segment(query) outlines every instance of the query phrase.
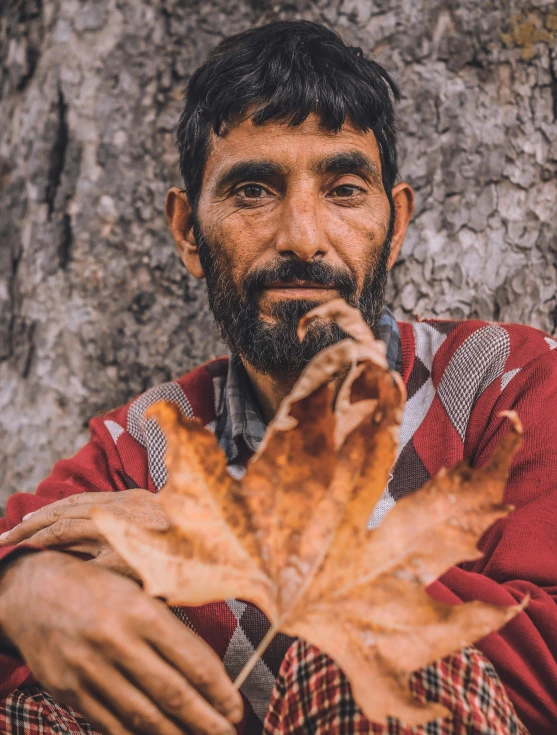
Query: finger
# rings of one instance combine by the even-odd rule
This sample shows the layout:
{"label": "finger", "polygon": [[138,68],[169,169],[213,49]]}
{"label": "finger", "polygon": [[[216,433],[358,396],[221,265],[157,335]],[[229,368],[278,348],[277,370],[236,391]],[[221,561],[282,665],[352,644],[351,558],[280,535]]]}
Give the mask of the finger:
{"label": "finger", "polygon": [[113,502],[121,494],[116,492],[106,492],[98,491],[96,492],[90,492],[76,493],[44,506],[43,507],[24,516],[23,520],[39,514],[44,511],[56,511],[78,505],[86,505],[90,506]]}
{"label": "finger", "polygon": [[102,537],[93,521],[85,520],[62,519],[47,527],[40,530],[27,539],[29,543],[46,548],[64,548],[71,547],[75,551],[90,553],[95,555],[100,552],[101,545],[105,544],[104,536]]}
{"label": "finger", "polygon": [[[193,733],[234,733],[235,731],[229,720],[217,712],[191,683],[170,664],[151,648],[147,647],[141,651],[141,660],[144,664],[140,679],[134,679],[145,693],[163,712],[181,725],[188,727]],[[235,717],[236,721],[241,720],[241,710]],[[134,659],[138,655],[134,650]]]}
{"label": "finger", "polygon": [[88,559],[86,563],[112,571],[138,582],[142,581],[140,575],[121,558],[117,553],[112,550],[106,550],[101,552],[92,559]]}
{"label": "finger", "polygon": [[86,500],[79,503],[71,499],[95,495],[112,495],[109,493],[86,493],[66,498],[46,506],[25,516],[21,523],[16,526],[1,539],[2,543],[16,544],[29,538],[34,534],[42,529],[52,525],[56,522],[65,518],[70,519],[88,519],[91,506],[91,502]]}
{"label": "finger", "polygon": [[163,614],[149,616],[145,631],[146,638],[160,654],[182,674],[183,674],[195,689],[220,712],[234,722],[242,720],[243,704],[240,694],[234,687],[224,668],[221,660],[208,645],[176,619],[160,602]]}
{"label": "finger", "polygon": [[73,701],[67,703],[87,720],[97,731],[103,735],[136,735],[133,731],[126,728],[122,722],[111,712],[109,708],[86,692],[81,692],[78,698]]}
{"label": "finger", "polygon": [[0,544],[16,544],[28,539],[38,531],[49,526],[62,519],[89,519],[91,507],[110,504],[117,506],[137,502],[138,494],[144,494],[150,499],[157,496],[149,491],[137,488],[124,492],[91,492],[76,494],[47,505],[24,516],[21,523],[16,526],[10,531],[0,534]]}
{"label": "finger", "polygon": [[[175,684],[180,688],[172,690],[171,695],[177,698],[187,697],[186,713],[183,719],[178,718],[182,727],[164,712],[157,697],[164,695],[165,684],[174,686],[174,682],[166,678],[169,669],[172,675],[172,669],[161,660],[148,646],[135,647],[133,654],[134,664],[132,671],[137,672],[137,660],[142,662],[142,674],[148,674],[150,679],[154,684],[157,675],[162,677],[162,681],[157,683],[155,687],[156,693],[142,691],[146,676],[141,677],[141,683],[136,682],[141,689],[136,687],[133,682],[117,670],[109,669],[98,683],[93,682],[93,688],[99,687],[99,694],[104,698],[109,697],[110,702],[109,706],[115,715],[120,720],[136,735],[183,735],[183,725],[197,735],[235,735],[235,731],[229,722],[214,710],[184,681]],[[125,668],[125,660],[120,660],[118,665]],[[151,671],[151,666],[155,666],[156,673]],[[176,678],[181,678],[174,672]],[[176,705],[178,709],[183,705]]]}

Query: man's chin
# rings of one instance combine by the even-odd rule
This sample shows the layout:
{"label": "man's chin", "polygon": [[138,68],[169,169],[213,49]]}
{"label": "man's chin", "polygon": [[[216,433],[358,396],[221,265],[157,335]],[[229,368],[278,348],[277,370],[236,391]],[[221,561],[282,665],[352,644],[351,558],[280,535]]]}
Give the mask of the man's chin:
{"label": "man's chin", "polygon": [[270,314],[259,314],[258,319],[252,321],[249,330],[242,330],[234,335],[234,340],[228,340],[232,350],[237,352],[259,372],[287,376],[297,375],[319,351],[347,336],[335,324],[319,320],[310,326],[304,340],[300,342],[297,335],[297,330],[300,319],[311,310],[324,302],[302,299],[278,302]]}

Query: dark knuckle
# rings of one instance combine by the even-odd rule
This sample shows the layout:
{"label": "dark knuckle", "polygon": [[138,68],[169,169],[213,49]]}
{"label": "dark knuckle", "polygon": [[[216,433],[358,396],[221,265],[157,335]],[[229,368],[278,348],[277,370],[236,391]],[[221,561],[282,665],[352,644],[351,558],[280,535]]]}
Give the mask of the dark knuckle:
{"label": "dark knuckle", "polygon": [[50,515],[53,520],[57,520],[61,518],[64,509],[62,506],[54,505],[50,508]]}
{"label": "dark knuckle", "polygon": [[115,643],[116,639],[116,627],[111,622],[110,618],[108,618],[89,627],[87,631],[87,637],[92,643],[106,649],[111,649]]}
{"label": "dark knuckle", "polygon": [[51,528],[51,535],[53,539],[57,541],[61,541],[67,536],[69,529],[69,524],[68,520],[58,520]]}
{"label": "dark knuckle", "polygon": [[72,705],[78,700],[79,684],[78,678],[72,673],[68,671],[64,677],[58,680],[55,684],[50,686],[49,689],[55,699],[57,699],[65,703]]}
{"label": "dark knuckle", "polygon": [[87,658],[83,657],[73,662],[73,667],[74,671],[79,681],[83,682],[87,682],[91,678],[92,670],[91,666]]}
{"label": "dark knuckle", "polygon": [[164,690],[164,699],[166,707],[173,712],[179,712],[188,704],[191,699],[189,692],[183,688],[176,686],[167,686]]}
{"label": "dark knuckle", "polygon": [[206,669],[202,671],[196,671],[195,676],[195,683],[196,687],[202,690],[206,690],[209,687],[213,680]]}
{"label": "dark knuckle", "polygon": [[65,666],[68,671],[75,671],[79,666],[81,655],[81,651],[79,647],[75,645],[66,646],[62,653]]}
{"label": "dark knuckle", "polygon": [[207,690],[210,686],[214,684],[216,677],[217,673],[214,668],[210,666],[205,665],[202,667],[198,667],[195,672],[194,681],[196,687],[202,690]]}
{"label": "dark knuckle", "polygon": [[146,730],[155,732],[163,725],[162,717],[154,710],[144,710],[140,711],[135,711],[131,713],[131,722],[134,729]]}
{"label": "dark knuckle", "polygon": [[141,728],[144,722],[143,716],[141,712],[132,711],[129,717],[130,723],[134,730]]}
{"label": "dark knuckle", "polygon": [[148,597],[139,596],[130,604],[129,613],[132,619],[140,623],[144,627],[150,627],[156,625],[160,619],[159,612]]}

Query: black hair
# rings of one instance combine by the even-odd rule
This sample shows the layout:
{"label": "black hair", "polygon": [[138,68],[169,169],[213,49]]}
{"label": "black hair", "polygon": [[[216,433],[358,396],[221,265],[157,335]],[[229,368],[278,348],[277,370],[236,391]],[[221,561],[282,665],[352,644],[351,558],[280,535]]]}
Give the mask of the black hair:
{"label": "black hair", "polygon": [[185,92],[185,104],[177,129],[177,141],[180,158],[180,169],[191,205],[195,210],[199,197],[211,130],[218,136],[227,125],[239,119],[249,110],[253,124],[259,125],[272,120],[286,120],[290,126],[301,125],[312,111],[320,116],[320,123],[326,130],[338,132],[347,118],[361,132],[373,131],[381,156],[383,185],[389,198],[398,173],[395,122],[393,99],[398,102],[400,94],[396,83],[386,70],[374,60],[366,58],[360,48],[347,46],[339,35],[322,25],[302,20],[287,20],[270,23],[226,38],[216,46],[190,79]]}

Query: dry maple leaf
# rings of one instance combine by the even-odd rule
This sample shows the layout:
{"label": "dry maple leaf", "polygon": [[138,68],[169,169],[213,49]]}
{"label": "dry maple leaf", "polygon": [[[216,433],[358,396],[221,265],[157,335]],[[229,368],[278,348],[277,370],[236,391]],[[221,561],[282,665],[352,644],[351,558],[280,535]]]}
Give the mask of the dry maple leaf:
{"label": "dry maple leaf", "polygon": [[[405,392],[399,375],[388,370],[383,342],[375,341],[359,312],[338,299],[310,312],[300,323],[300,339],[314,319],[334,319],[350,337],[322,351],[309,363],[268,428],[261,447],[248,464],[246,475],[239,481],[232,478],[226,469],[226,458],[212,433],[197,421],[185,418],[174,403],[159,403],[149,409],[166,435],[168,480],[159,497],[170,526],[166,532],[148,531],[97,507],[93,512],[95,522],[117,552],[139,573],[149,594],[165,598],[169,604],[196,605],[233,597],[253,602],[268,616],[272,628],[236,682],[239,687],[277,630],[308,640],[334,659],[349,679],[356,702],[370,720],[383,724],[390,715],[412,726],[449,713],[440,704],[417,704],[407,686],[411,672],[498,629],[522,609],[523,604],[507,608],[479,602],[450,606],[432,600],[424,588],[453,564],[481,557],[475,545],[485,529],[510,510],[501,505],[509,464],[521,440],[521,426],[515,414],[507,413],[512,425],[485,468],[471,468],[464,462],[432,479],[420,490],[399,501],[376,531],[367,530],[367,520],[386,486],[395,457]],[[343,380],[336,398],[330,382]]]}

